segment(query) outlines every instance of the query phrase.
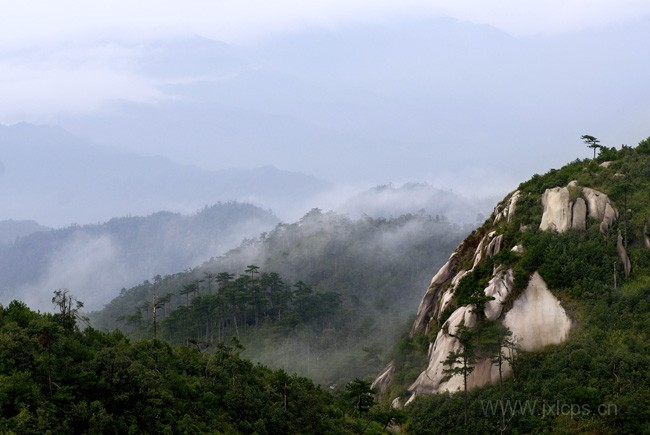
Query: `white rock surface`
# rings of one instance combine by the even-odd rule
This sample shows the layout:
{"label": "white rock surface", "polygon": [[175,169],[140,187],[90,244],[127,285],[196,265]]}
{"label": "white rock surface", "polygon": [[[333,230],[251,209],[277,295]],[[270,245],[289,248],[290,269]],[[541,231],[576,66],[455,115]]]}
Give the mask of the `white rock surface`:
{"label": "white rock surface", "polygon": [[445,382],[446,375],[442,372],[445,368],[443,363],[451,352],[458,351],[461,347],[458,339],[454,336],[458,331],[459,325],[464,325],[470,327],[474,327],[476,320],[476,315],[471,311],[471,307],[463,306],[454,311],[438,333],[436,339],[429,348],[429,363],[427,368],[422,372],[414,383],[409,387],[409,391],[418,394],[430,394],[435,392],[442,391],[441,384],[445,384],[443,388],[450,388],[454,391],[458,386],[458,377],[455,377]]}
{"label": "white rock surface", "polygon": [[553,230],[562,233],[569,229],[571,225],[572,215],[572,205],[570,201],[570,195],[567,187],[557,187],[546,190],[542,198],[542,202],[544,209],[540,225],[540,229],[544,231],[549,231]]}
{"label": "white rock surface", "polygon": [[515,190],[510,197],[507,203],[502,207],[499,205],[496,206],[493,212],[494,218],[492,224],[495,225],[499,222],[505,219],[509,224],[514,217],[516,209],[516,203],[520,196],[520,192]]}
{"label": "white rock surface", "polygon": [[607,233],[614,223],[618,218],[618,211],[612,207],[611,202],[610,204],[609,199],[605,206],[604,212],[603,219],[600,225],[600,230],[603,234]]}
{"label": "white rock surface", "polygon": [[395,370],[395,366],[392,361],[374,381],[371,386],[371,387],[377,391],[377,394],[381,395],[385,393],[392,379]]}
{"label": "white rock surface", "polygon": [[586,199],[589,217],[597,220],[602,221],[605,215],[605,207],[609,202],[609,198],[603,193],[591,188],[583,187],[582,190],[583,194]]}
{"label": "white rock surface", "polygon": [[519,191],[515,191],[511,197],[508,204],[507,213],[507,223],[510,223],[513,219],[515,215],[516,209],[516,204],[520,196],[520,192]]}
{"label": "white rock surface", "polygon": [[509,271],[499,273],[490,280],[488,286],[484,291],[486,296],[494,297],[494,300],[488,301],[485,306],[484,313],[486,318],[491,321],[498,319],[501,315],[503,307],[503,303],[513,287],[513,274],[512,270],[507,270]]}
{"label": "white rock surface", "polygon": [[617,237],[617,253],[620,260],[623,265],[625,277],[628,278],[631,271],[631,263],[628,256],[625,248],[623,242],[621,232],[619,229]]}
{"label": "white rock surface", "polygon": [[440,299],[440,294],[442,287],[456,275],[455,269],[458,258],[456,252],[454,252],[433,278],[419,306],[416,318],[412,327],[410,334],[412,337],[416,332],[425,331],[431,316],[437,311],[436,306]]}
{"label": "white rock surface", "polygon": [[[580,188],[576,181],[572,181],[565,187],[557,187],[546,190],[542,198],[544,209],[539,229],[546,231],[554,230],[561,233],[571,228],[585,230],[587,226],[587,216],[600,221],[600,230],[604,235],[609,231],[618,218],[618,213],[606,194],[590,188]],[[584,199],[580,197],[571,202],[569,188],[576,188],[581,189]]]}
{"label": "white rock surface", "polygon": [[497,254],[501,250],[503,239],[503,235],[501,234],[492,239],[486,248],[486,255],[487,257],[491,257]]}
{"label": "white rock surface", "polygon": [[527,287],[514,303],[512,308],[506,314],[504,323],[512,332],[523,350],[532,351],[540,350],[548,345],[561,343],[567,339],[572,323],[559,301],[549,290],[545,282],[536,271],[531,278]]}
{"label": "white rock surface", "polygon": [[510,250],[518,254],[522,254],[524,253],[524,249],[523,245],[519,244],[515,246]]}
{"label": "white rock surface", "polygon": [[573,204],[572,213],[572,217],[571,228],[582,230],[586,230],[586,224],[587,208],[585,200],[582,198],[577,198]]}

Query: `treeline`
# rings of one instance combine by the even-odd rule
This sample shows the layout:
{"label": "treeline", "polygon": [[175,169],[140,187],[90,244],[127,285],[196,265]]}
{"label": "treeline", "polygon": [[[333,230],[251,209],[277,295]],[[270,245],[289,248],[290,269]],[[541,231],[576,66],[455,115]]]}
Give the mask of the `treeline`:
{"label": "treeline", "polygon": [[227,272],[205,275],[205,279],[193,281],[183,286],[178,295],[185,297],[185,303],[172,309],[165,309],[171,298],[171,293],[161,297],[154,294],[152,301],[143,303],[132,313],[121,316],[119,320],[125,323],[131,332],[144,336],[150,334],[175,342],[191,342],[208,346],[235,337],[239,340],[253,329],[272,325],[285,328],[308,327],[315,332],[337,327],[346,320],[342,314],[342,296],[337,292],[316,292],[306,283],[299,281],[292,285],[286,284],[277,272],[259,272],[259,266],[249,265],[239,277]]}
{"label": "treeline", "polygon": [[403,414],[375,404],[368,381],[354,380],[334,395],[307,379],[256,365],[240,356],[241,347],[236,341],[216,344],[211,352],[200,352],[195,346],[173,346],[162,340],[132,341],[119,331],[104,333],[89,327],[80,330],[77,326],[80,305],[64,291],[59,291],[53,300],[57,305],[57,314],[43,314],[32,311],[21,302],[13,301],[5,308],[0,305],[0,433],[38,434],[45,433],[211,433],[254,434],[305,433],[321,434],[382,433],[389,423],[403,420]]}

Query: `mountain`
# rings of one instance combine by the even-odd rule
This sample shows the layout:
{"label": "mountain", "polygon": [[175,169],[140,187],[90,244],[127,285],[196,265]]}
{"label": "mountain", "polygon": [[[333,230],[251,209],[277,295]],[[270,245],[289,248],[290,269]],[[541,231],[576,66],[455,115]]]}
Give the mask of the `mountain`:
{"label": "mountain", "polygon": [[[230,167],[247,160],[254,166],[272,164],[336,181],[381,183],[426,180],[461,190],[502,196],[515,182],[574,157],[581,147],[575,136],[575,125],[611,132],[600,140],[630,143],[644,132],[647,96],[646,78],[650,73],[650,63],[638,53],[634,42],[650,39],[649,17],[554,36],[516,37],[489,26],[447,18],[419,16],[386,21],[369,19],[352,25],[305,27],[243,44],[229,44],[200,37],[129,43],[113,40],[88,47],[88,40],[74,48],[91,58],[110,49],[127,54],[114,59],[122,70],[132,74],[138,96],[119,92],[97,111],[70,111],[53,119],[56,124],[92,141],[166,155],[176,161]],[[25,55],[30,62],[43,56],[39,51]],[[70,48],[65,46],[57,56],[65,59]],[[600,65],[588,73],[584,65]]]}
{"label": "mountain", "polygon": [[578,160],[541,176],[537,174],[503,199],[483,225],[470,234],[454,251],[432,279],[422,299],[408,336],[396,347],[389,364],[373,383],[379,393],[396,407],[404,406],[411,418],[409,429],[417,433],[483,433],[502,432],[527,433],[554,432],[641,433],[650,429],[650,345],[650,238],[647,227],[650,216],[650,137],[634,148],[624,146],[619,150],[602,146],[598,159]]}
{"label": "mountain", "polygon": [[451,222],[469,224],[475,224],[485,219],[484,214],[488,212],[496,201],[490,198],[468,199],[456,193],[436,188],[426,183],[407,183],[397,188],[391,184],[378,186],[354,195],[344,202],[337,210],[358,217],[365,215],[373,217],[394,217],[409,213],[422,212],[432,216],[443,216]]}
{"label": "mountain", "polygon": [[293,224],[281,224],[259,238],[190,270],[156,278],[124,291],[102,310],[90,315],[94,327],[109,330],[119,328],[133,337],[150,337],[154,334],[152,305],[157,305],[156,318],[159,337],[178,343],[196,342],[210,347],[236,336],[245,347],[244,356],[273,367],[307,376],[324,385],[343,385],[356,376],[367,378],[381,368],[381,359],[399,339],[398,331],[417,305],[419,289],[426,283],[429,266],[442,264],[448,251],[472,229],[468,226],[462,227],[425,214],[410,214],[392,218],[374,218],[352,219],[343,215],[314,209]]}
{"label": "mountain", "polygon": [[67,288],[86,303],[88,309],[97,309],[117,295],[120,288],[130,286],[156,275],[174,272],[194,266],[213,256],[217,256],[240,244],[242,239],[255,237],[261,233],[272,229],[279,221],[272,213],[248,204],[229,202],[206,207],[192,216],[169,212],[158,212],[148,216],[115,218],[101,224],[79,226],[74,225],[60,229],[34,233],[17,239],[12,245],[0,246],[0,303],[7,303],[16,297],[40,309],[50,310],[52,291],[61,288]]}
{"label": "mountain", "polygon": [[28,220],[18,221],[9,219],[11,220],[0,221],[0,245],[5,244],[12,244],[17,238],[29,235],[30,234],[41,231],[47,231],[51,229],[43,226],[32,220]]}
{"label": "mountain", "polygon": [[0,126],[0,196],[3,206],[0,218],[33,218],[49,226],[64,226],[73,223],[97,223],[119,215],[145,215],[161,210],[170,210],[188,213],[219,201],[240,201],[252,203],[280,214],[308,210],[304,202],[325,190],[328,184],[311,176],[285,171],[269,166],[252,169],[229,169],[210,171],[187,165],[180,165],[161,157],[135,155],[93,145],[57,127],[37,126],[23,123],[10,126]]}

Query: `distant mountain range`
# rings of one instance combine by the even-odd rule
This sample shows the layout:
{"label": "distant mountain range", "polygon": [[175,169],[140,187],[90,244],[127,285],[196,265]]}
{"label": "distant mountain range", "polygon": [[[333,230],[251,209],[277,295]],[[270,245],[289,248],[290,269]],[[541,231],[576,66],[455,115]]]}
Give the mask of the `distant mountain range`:
{"label": "distant mountain range", "polygon": [[[65,226],[74,222],[82,224],[101,222],[115,216],[142,215],[164,210],[189,213],[219,201],[233,201],[248,202],[274,211],[280,216],[294,212],[300,215],[304,212],[302,203],[329,188],[328,183],[308,175],[280,170],[271,166],[248,169],[203,170],[194,166],[177,164],[163,157],[144,156],[110,150],[88,143],[58,127],[38,126],[23,123],[10,126],[0,126],[0,199],[3,205],[0,215],[0,219],[34,219],[48,226]],[[308,210],[312,203],[303,207]]]}
{"label": "distant mountain range", "polygon": [[17,238],[25,236],[40,231],[48,231],[50,228],[45,227],[32,220],[11,220],[0,221],[0,245],[5,244],[11,244],[15,242]]}
{"label": "distant mountain range", "polygon": [[[115,218],[103,224],[82,226],[74,225],[62,229],[36,232],[17,239],[12,243],[0,244],[0,304],[6,304],[16,297],[40,309],[51,309],[50,299],[54,289],[67,288],[85,302],[88,309],[96,309],[116,296],[119,288],[130,286],[159,274],[174,273],[199,264],[240,244],[242,239],[255,237],[274,228],[279,221],[272,213],[248,204],[229,202],[207,207],[198,213],[189,216],[168,212],[160,212],[144,217]],[[10,225],[2,221],[0,229]]]}

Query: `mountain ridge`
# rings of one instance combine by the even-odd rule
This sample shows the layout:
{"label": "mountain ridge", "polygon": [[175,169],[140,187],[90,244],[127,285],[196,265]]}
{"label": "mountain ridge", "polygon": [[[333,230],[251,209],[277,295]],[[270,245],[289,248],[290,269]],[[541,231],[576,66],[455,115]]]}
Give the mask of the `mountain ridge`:
{"label": "mountain ridge", "polygon": [[129,286],[156,275],[174,272],[194,266],[213,256],[217,256],[240,244],[242,239],[255,237],[262,232],[271,230],[280,220],[272,213],[249,204],[230,202],[207,207],[191,215],[169,212],[159,212],[146,216],[133,216],[111,219],[101,224],[73,225],[55,230],[33,233],[19,238],[11,245],[3,246],[0,250],[0,301],[7,302],[19,296],[33,306],[46,310],[50,306],[48,296],[54,289],[66,287],[82,298],[90,309],[97,308],[117,295],[121,287]]}
{"label": "mountain ridge", "polygon": [[[627,409],[616,408],[616,416],[602,414],[588,421],[587,413],[572,415],[573,428],[583,426],[608,433],[618,427],[613,421],[625,421],[630,432],[647,430],[650,419],[642,404],[650,401],[643,379],[626,394],[611,386],[621,381],[586,366],[578,372],[563,367],[540,382],[538,369],[531,362],[555,365],[574,349],[580,349],[582,359],[596,364],[614,364],[621,355],[614,352],[612,346],[638,360],[642,371],[650,369],[650,348],[646,347],[621,350],[610,341],[622,334],[629,340],[647,340],[647,329],[641,331],[632,326],[650,322],[647,299],[650,295],[650,247],[647,222],[650,217],[650,179],[647,168],[650,161],[650,141],[649,137],[634,148],[624,146],[619,150],[601,146],[598,158],[576,161],[542,175],[535,175],[504,198],[486,221],[460,244],[433,278],[421,302],[409,335],[394,351],[392,360],[375,380],[373,385],[386,401],[411,413],[413,426],[436,432],[488,431],[511,429],[529,433],[547,430],[562,424],[559,413],[547,421],[523,412],[512,412],[509,424],[468,407],[467,396],[504,403],[519,391],[529,391],[528,402],[542,398],[589,409],[609,403],[626,403]],[[457,405],[464,400],[464,410],[455,428],[424,415],[437,413],[443,401]],[[577,396],[560,383],[567,376],[576,390],[591,388],[591,399]],[[599,317],[609,305],[627,318],[608,318],[614,329]],[[626,386],[639,373],[635,370],[616,375],[625,377]],[[623,308],[628,300],[646,300],[637,308]],[[639,405],[630,405],[628,394],[638,395]],[[492,429],[478,429],[480,424],[489,424]]]}
{"label": "mountain ridge", "polygon": [[215,171],[204,170],[192,165],[181,165],[161,156],[141,156],[93,145],[59,127],[43,126],[22,123],[11,126],[0,126],[0,144],[4,151],[0,158],[3,170],[0,174],[0,195],[6,203],[2,217],[18,219],[34,219],[49,226],[61,226],[75,222],[86,223],[101,222],[117,215],[146,214],[166,209],[187,213],[220,201],[247,201],[267,209],[272,208],[278,214],[286,213],[328,188],[329,183],[301,173],[285,171],[269,166],[252,169],[227,169]]}

